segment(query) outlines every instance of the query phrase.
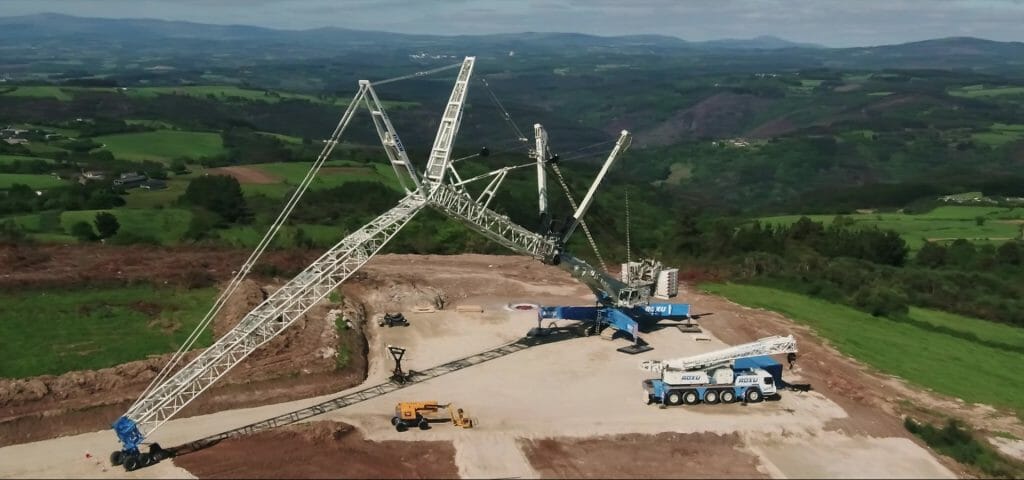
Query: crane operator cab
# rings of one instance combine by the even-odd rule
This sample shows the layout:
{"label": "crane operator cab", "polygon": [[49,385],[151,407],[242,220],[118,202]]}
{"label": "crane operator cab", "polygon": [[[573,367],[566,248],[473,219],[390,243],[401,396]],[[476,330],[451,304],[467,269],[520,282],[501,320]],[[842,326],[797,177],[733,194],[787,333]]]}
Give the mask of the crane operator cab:
{"label": "crane operator cab", "polygon": [[632,306],[641,301],[642,300],[642,296],[640,291],[636,289],[630,288],[626,288],[618,291],[618,300],[620,305],[625,305]]}

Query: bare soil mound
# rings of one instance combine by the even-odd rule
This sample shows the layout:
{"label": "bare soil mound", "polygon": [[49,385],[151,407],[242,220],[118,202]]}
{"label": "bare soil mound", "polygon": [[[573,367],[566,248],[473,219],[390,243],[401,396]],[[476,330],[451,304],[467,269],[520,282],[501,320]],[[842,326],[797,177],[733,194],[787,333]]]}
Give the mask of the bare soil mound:
{"label": "bare soil mound", "polygon": [[358,430],[346,424],[333,422],[315,422],[258,433],[251,436],[229,439],[210,448],[175,458],[174,463],[200,478],[457,478],[458,472],[455,462],[455,449],[450,441],[368,441]]}
{"label": "bare soil mound", "polygon": [[[142,245],[118,246],[95,244],[73,244],[69,245],[0,245],[0,289],[13,291],[36,288],[88,287],[137,283],[194,287],[205,287],[231,278],[250,253],[246,250],[189,246],[171,247]],[[309,250],[267,251],[257,265],[272,265],[274,271],[288,273],[299,272],[321,253]],[[258,277],[262,269],[258,268],[253,273]]]}
{"label": "bare soil mound", "polygon": [[742,441],[738,434],[720,435],[708,433],[665,433],[656,435],[631,434],[588,438],[551,438],[519,441],[521,448],[535,470],[546,478],[768,478],[768,474],[758,471],[758,459],[750,452],[744,450]]}

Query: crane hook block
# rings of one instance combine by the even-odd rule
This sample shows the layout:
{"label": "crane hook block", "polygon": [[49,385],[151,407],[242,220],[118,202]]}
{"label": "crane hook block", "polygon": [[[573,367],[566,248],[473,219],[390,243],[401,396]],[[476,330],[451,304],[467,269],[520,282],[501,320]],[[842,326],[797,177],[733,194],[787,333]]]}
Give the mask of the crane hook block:
{"label": "crane hook block", "polygon": [[480,151],[480,156],[485,157],[489,156],[490,152],[488,148],[489,147],[482,147]]}

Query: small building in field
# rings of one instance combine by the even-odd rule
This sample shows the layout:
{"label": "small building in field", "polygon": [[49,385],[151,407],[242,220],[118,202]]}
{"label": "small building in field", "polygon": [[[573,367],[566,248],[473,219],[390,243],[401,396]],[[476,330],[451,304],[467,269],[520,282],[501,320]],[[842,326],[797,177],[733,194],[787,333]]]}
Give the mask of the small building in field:
{"label": "small building in field", "polygon": [[140,188],[146,190],[159,190],[166,189],[167,185],[164,180],[156,179],[149,179],[141,184]]}
{"label": "small building in field", "polygon": [[139,187],[149,180],[147,176],[133,172],[126,172],[121,174],[118,178],[113,180],[113,184],[126,189]]}

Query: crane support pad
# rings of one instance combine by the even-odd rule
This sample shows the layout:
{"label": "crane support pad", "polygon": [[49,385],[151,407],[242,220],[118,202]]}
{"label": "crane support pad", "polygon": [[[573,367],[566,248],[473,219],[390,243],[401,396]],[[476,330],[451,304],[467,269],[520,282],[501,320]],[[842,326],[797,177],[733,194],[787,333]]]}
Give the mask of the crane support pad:
{"label": "crane support pad", "polygon": [[633,355],[653,350],[654,348],[645,343],[637,343],[625,347],[621,347],[617,349],[617,351]]}
{"label": "crane support pad", "polygon": [[336,397],[315,405],[200,439],[189,443],[167,449],[173,456],[181,455],[207,448],[216,444],[225,439],[241,435],[246,435],[273,428],[292,424],[380,396],[434,378],[515,353],[532,347],[577,338],[570,332],[555,332],[539,337],[524,337],[516,341],[473,355],[459,359],[422,371],[410,373],[409,381],[402,383],[388,382]]}

